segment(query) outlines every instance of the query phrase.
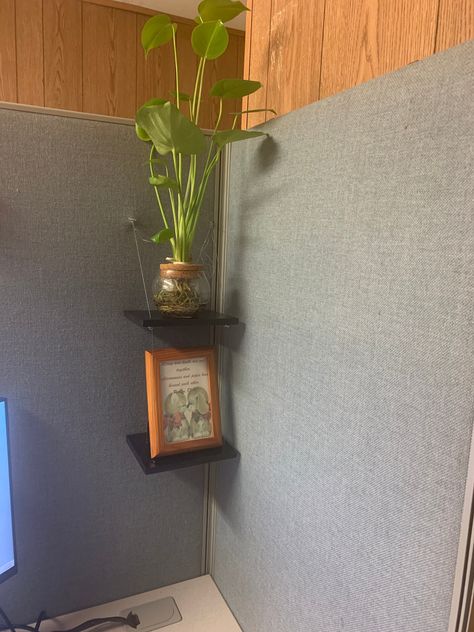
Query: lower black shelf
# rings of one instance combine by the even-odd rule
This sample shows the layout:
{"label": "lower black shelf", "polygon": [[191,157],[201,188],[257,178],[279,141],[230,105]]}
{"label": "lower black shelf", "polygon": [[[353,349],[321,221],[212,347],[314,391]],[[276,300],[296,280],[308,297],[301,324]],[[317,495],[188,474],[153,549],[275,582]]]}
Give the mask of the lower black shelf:
{"label": "lower black shelf", "polygon": [[127,442],[145,474],[152,474],[195,466],[224,460],[233,459],[239,456],[239,452],[224,440],[223,445],[219,447],[200,450],[192,452],[183,453],[158,457],[154,459],[150,459],[150,449],[147,433],[137,433],[139,434],[127,435]]}

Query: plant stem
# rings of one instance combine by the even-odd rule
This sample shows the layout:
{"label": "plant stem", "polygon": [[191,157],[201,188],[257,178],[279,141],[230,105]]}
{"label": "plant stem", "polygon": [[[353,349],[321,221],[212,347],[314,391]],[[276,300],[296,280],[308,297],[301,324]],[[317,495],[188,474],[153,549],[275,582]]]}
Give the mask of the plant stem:
{"label": "plant stem", "polygon": [[[177,231],[177,219],[175,203],[174,196],[171,189],[168,189],[168,193],[173,217],[174,232],[176,239],[178,234]],[[168,167],[165,162],[165,168],[166,176],[169,177],[169,172]],[[174,256],[174,250],[175,246],[173,242],[172,244],[173,254]]]}
{"label": "plant stem", "polygon": [[[176,100],[176,104],[178,109],[180,108],[180,96],[179,73],[179,68],[177,48],[176,41],[176,32],[173,28],[173,51],[174,55],[175,75]],[[179,185],[181,181],[182,171],[182,157],[180,154],[178,157],[178,163]]]}
{"label": "plant stem", "polygon": [[200,80],[199,90],[197,102],[196,107],[195,118],[195,122],[197,126],[198,124],[199,116],[202,94],[203,81],[204,77],[205,71],[206,58],[202,58],[202,68]]}
{"label": "plant stem", "polygon": [[[215,135],[217,131],[222,117],[223,109],[223,100],[224,99],[220,98],[219,105],[219,111],[217,119],[214,130],[213,131],[213,136]],[[213,137],[211,137],[211,139],[208,153],[204,169],[204,173],[205,172],[209,165],[212,152],[212,149],[214,144]]]}
{"label": "plant stem", "polygon": [[197,224],[199,217],[202,204],[207,187],[208,180],[218,162],[222,150],[219,148],[210,162],[207,164],[200,183],[195,203],[193,206],[189,227],[190,227],[189,238],[191,244],[194,238]]}
{"label": "plant stem", "polygon": [[178,203],[176,236],[180,249],[178,260],[185,261],[188,254],[188,249],[186,229],[184,199],[183,201],[181,178],[179,160],[176,151],[173,149],[172,154],[173,162],[176,178],[178,185],[177,199]]}
{"label": "plant stem", "polygon": [[173,50],[174,54],[175,76],[176,98],[176,105],[179,110],[180,105],[180,101],[179,78],[179,70],[177,50],[176,39],[176,33],[173,28]]}
{"label": "plant stem", "polygon": [[[210,173],[217,162],[220,151],[219,149],[216,154],[217,158],[213,164],[206,178],[206,173],[211,164],[211,157],[214,144],[212,137],[211,138],[208,153],[203,174],[198,192],[198,196],[194,204],[190,205],[189,219],[188,228],[191,227],[191,234],[193,234],[193,228],[195,225],[197,220],[196,218],[199,214],[200,207],[199,198],[204,179],[207,185],[207,183]],[[213,133],[213,135],[216,133],[220,124],[223,112],[223,99],[221,98],[219,102],[219,110],[217,119]],[[194,185],[193,188],[190,199],[192,202],[194,191]]]}
{"label": "plant stem", "polygon": [[195,117],[196,109],[196,102],[198,93],[200,77],[203,65],[204,59],[200,58],[197,69],[192,101],[192,114],[191,118],[192,122],[197,122]]}
{"label": "plant stem", "polygon": [[[159,192],[157,187],[153,187],[154,189],[157,201],[162,217],[165,228],[169,229],[169,225],[166,217]],[[150,168],[150,174],[153,178],[155,175],[153,167],[153,162],[152,162],[155,149],[153,145],[151,146],[149,162]],[[170,241],[173,249],[175,246],[175,241],[173,237]]]}

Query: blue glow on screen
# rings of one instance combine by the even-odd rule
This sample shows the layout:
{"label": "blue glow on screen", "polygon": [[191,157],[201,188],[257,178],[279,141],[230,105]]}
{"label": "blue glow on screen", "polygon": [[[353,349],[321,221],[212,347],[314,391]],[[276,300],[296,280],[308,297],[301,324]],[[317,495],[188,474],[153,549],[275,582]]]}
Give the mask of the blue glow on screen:
{"label": "blue glow on screen", "polygon": [[7,436],[6,403],[0,400],[0,580],[2,574],[15,566],[12,516],[10,485],[8,445]]}

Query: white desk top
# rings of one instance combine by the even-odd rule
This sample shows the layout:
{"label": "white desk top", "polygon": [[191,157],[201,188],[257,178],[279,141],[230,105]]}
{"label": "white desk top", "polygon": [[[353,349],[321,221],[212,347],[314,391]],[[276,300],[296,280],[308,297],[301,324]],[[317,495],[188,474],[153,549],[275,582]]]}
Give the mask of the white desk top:
{"label": "white desk top", "polygon": [[[54,630],[71,628],[89,619],[100,617],[117,616],[122,611],[151,601],[170,596],[174,598],[182,616],[182,621],[163,628],[163,632],[228,632],[242,632],[211,577],[207,575],[158,589],[66,615],[46,621],[41,626],[41,632],[50,632]],[[118,625],[117,631],[123,632],[125,627]],[[114,627],[108,627],[108,631],[114,631]]]}

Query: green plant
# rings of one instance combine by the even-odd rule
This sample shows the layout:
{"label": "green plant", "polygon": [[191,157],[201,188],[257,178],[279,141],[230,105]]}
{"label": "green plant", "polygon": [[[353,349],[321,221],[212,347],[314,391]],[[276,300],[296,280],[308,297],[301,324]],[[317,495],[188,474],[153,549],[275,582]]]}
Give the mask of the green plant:
{"label": "green plant", "polygon": [[[136,113],[136,133],[140,139],[151,144],[149,158],[149,182],[153,186],[164,227],[151,238],[156,243],[170,243],[174,262],[186,262],[191,260],[192,247],[203,201],[209,179],[219,160],[222,150],[227,144],[264,135],[262,132],[241,130],[236,127],[239,118],[244,112],[235,112],[231,129],[220,130],[224,99],[239,99],[251,94],[262,87],[259,82],[240,79],[223,79],[215,83],[210,92],[211,96],[219,100],[218,116],[212,133],[208,141],[199,124],[204,79],[207,62],[218,58],[226,51],[229,39],[225,23],[248,9],[239,0],[203,0],[198,7],[197,26],[192,30],[191,44],[198,61],[193,95],[189,95],[180,91],[179,65],[176,38],[177,25],[166,15],[155,15],[146,22],[141,33],[141,41],[146,57],[152,50],[168,44],[173,45],[176,89],[170,99],[156,98],[149,100]],[[169,197],[170,218],[165,211],[163,196]],[[205,157],[203,168],[198,168],[198,158],[203,153]],[[187,116],[179,109],[186,103]],[[246,110],[250,112],[263,110]]]}

